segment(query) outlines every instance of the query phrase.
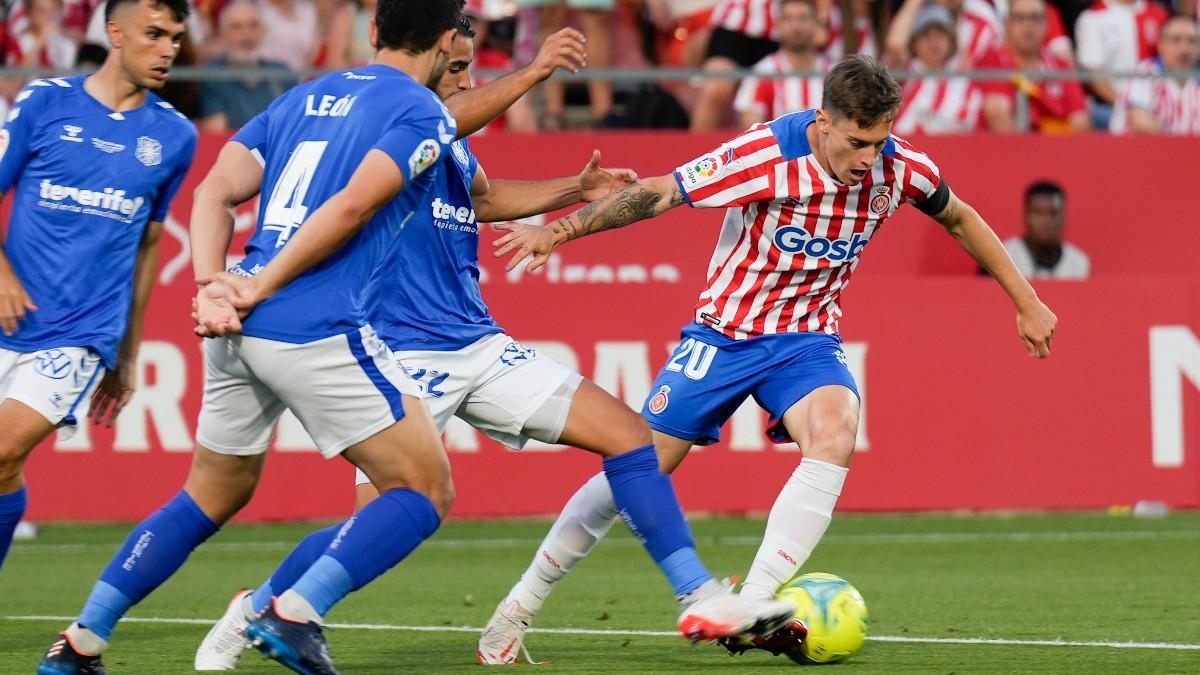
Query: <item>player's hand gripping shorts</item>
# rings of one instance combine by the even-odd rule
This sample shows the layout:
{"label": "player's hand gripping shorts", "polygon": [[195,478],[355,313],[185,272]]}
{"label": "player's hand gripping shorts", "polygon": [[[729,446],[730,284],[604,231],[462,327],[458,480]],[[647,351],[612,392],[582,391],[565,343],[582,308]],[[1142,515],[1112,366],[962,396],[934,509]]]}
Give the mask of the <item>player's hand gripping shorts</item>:
{"label": "player's hand gripping shorts", "polygon": [[0,349],[0,399],[14,399],[38,412],[53,425],[67,429],[75,427],[87,415],[91,394],[105,372],[98,354],[87,347],[64,347],[24,353]]}
{"label": "player's hand gripping shorts", "polygon": [[[494,334],[482,338],[463,349],[455,351],[395,351],[395,358],[419,385],[439,431],[444,430],[451,417],[456,416],[500,443],[519,450],[531,439],[551,443],[557,442],[565,425],[570,401],[582,378],[578,373],[503,334]],[[553,397],[562,399],[562,405],[552,407],[548,414],[539,414]],[[370,480],[360,470],[356,474],[356,484],[366,484]]]}
{"label": "player's hand gripping shorts", "polygon": [[760,336],[743,340],[735,340],[701,324],[693,323],[682,329],[680,344],[654,382],[642,413],[653,429],[703,446],[719,441],[721,428],[748,396],[753,396],[756,402],[772,416],[767,434],[778,443],[791,440],[781,422],[784,412],[818,387],[841,384],[859,396],[856,384],[847,364],[840,336],[821,333],[792,333]]}
{"label": "player's hand gripping shorts", "polygon": [[285,408],[291,410],[315,442],[324,457],[329,458],[383,430],[405,417],[401,395],[420,396],[419,388],[396,363],[390,351],[368,325],[359,330],[300,345],[240,335],[205,340],[206,383],[196,436],[197,443],[218,453],[232,455],[256,455],[266,451],[279,418]]}

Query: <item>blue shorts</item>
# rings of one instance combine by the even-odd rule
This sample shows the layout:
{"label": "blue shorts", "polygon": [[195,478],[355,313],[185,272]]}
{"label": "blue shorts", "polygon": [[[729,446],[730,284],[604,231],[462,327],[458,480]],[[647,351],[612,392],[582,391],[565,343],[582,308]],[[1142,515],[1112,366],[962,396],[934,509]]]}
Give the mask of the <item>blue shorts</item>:
{"label": "blue shorts", "polygon": [[741,340],[734,340],[704,325],[693,323],[682,329],[680,344],[655,381],[642,413],[653,429],[703,446],[720,441],[720,429],[749,395],[753,396],[756,402],[772,416],[767,433],[777,443],[791,440],[780,420],[790,407],[817,388],[828,385],[842,385],[859,396],[856,384],[847,364],[840,336],[821,333],[795,333],[768,335]]}

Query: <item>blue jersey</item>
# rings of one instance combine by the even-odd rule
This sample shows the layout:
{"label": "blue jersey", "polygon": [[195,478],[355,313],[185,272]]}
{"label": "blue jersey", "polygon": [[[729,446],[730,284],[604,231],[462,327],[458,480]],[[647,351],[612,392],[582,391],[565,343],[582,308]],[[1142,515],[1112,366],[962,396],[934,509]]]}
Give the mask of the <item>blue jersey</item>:
{"label": "blue jersey", "polygon": [[404,189],[342,247],[255,308],[242,325],[246,335],[293,343],[305,343],[356,330],[366,323],[360,296],[371,274],[410,217],[423,205],[432,182],[431,170],[447,152],[456,132],[455,120],[431,91],[398,69],[378,64],[332,74],[289,90],[233,137],[263,161],[264,169],[257,228],[246,246],[246,256],[231,272],[252,276],[268,264],[315,210],[344,187],[368,152],[376,148],[391,157],[404,175]]}
{"label": "blue jersey", "polygon": [[131,111],[115,112],[84,91],[84,76],[33,80],[16,98],[0,136],[0,193],[16,186],[4,250],[16,273],[38,310],[28,314],[13,336],[0,335],[0,348],[23,352],[59,347],[86,347],[94,349],[108,368],[114,367],[118,346],[127,329],[137,251],[148,221],[162,221],[191,163],[198,135],[193,125],[153,92],[147,92],[144,104]]}
{"label": "blue jersey", "polygon": [[370,322],[393,350],[421,350],[448,351],[460,349],[489,334],[501,332],[484,304],[479,284],[478,248],[479,242],[478,224],[471,197],[471,186],[480,164],[463,138],[452,145],[452,160],[446,160],[430,171],[435,182],[421,209],[406,227],[368,287],[367,302]]}

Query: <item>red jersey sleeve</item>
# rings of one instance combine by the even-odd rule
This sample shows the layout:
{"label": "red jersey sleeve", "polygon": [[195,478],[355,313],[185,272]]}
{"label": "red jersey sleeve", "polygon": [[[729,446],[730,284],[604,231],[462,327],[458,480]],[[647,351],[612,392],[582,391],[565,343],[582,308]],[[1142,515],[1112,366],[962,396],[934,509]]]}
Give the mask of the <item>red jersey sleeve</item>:
{"label": "red jersey sleeve", "polygon": [[785,165],[780,147],[770,127],[762,124],[756,125],[712,151],[680,166],[673,172],[684,199],[691,206],[705,208],[721,208],[747,205],[755,202],[772,200],[776,198],[777,168]]}

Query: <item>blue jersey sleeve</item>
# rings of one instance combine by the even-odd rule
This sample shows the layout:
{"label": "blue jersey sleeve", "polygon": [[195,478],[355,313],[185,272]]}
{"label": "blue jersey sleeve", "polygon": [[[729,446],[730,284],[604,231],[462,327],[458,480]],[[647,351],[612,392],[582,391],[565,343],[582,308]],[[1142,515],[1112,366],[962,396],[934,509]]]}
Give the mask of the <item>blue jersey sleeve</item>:
{"label": "blue jersey sleeve", "polygon": [[231,142],[236,142],[243,145],[258,157],[260,162],[263,161],[268,140],[268,127],[270,107],[254,117],[248,122],[231,138]]}
{"label": "blue jersey sleeve", "polygon": [[27,162],[34,152],[35,146],[34,141],[37,131],[39,120],[48,98],[53,94],[37,84],[41,80],[35,80],[17,95],[3,127],[0,131],[0,193],[6,193],[20,177]]}
{"label": "blue jersey sleeve", "polygon": [[428,100],[412,107],[406,114],[399,116],[373,147],[386,153],[397,165],[403,174],[406,186],[446,155],[457,134],[456,122],[450,112],[430,93]]}
{"label": "blue jersey sleeve", "polygon": [[166,218],[170,205],[187,174],[192,162],[196,146],[197,135],[193,133],[191,138],[184,151],[180,155],[170,179],[164,184],[157,197],[150,215],[150,222],[161,222]]}

